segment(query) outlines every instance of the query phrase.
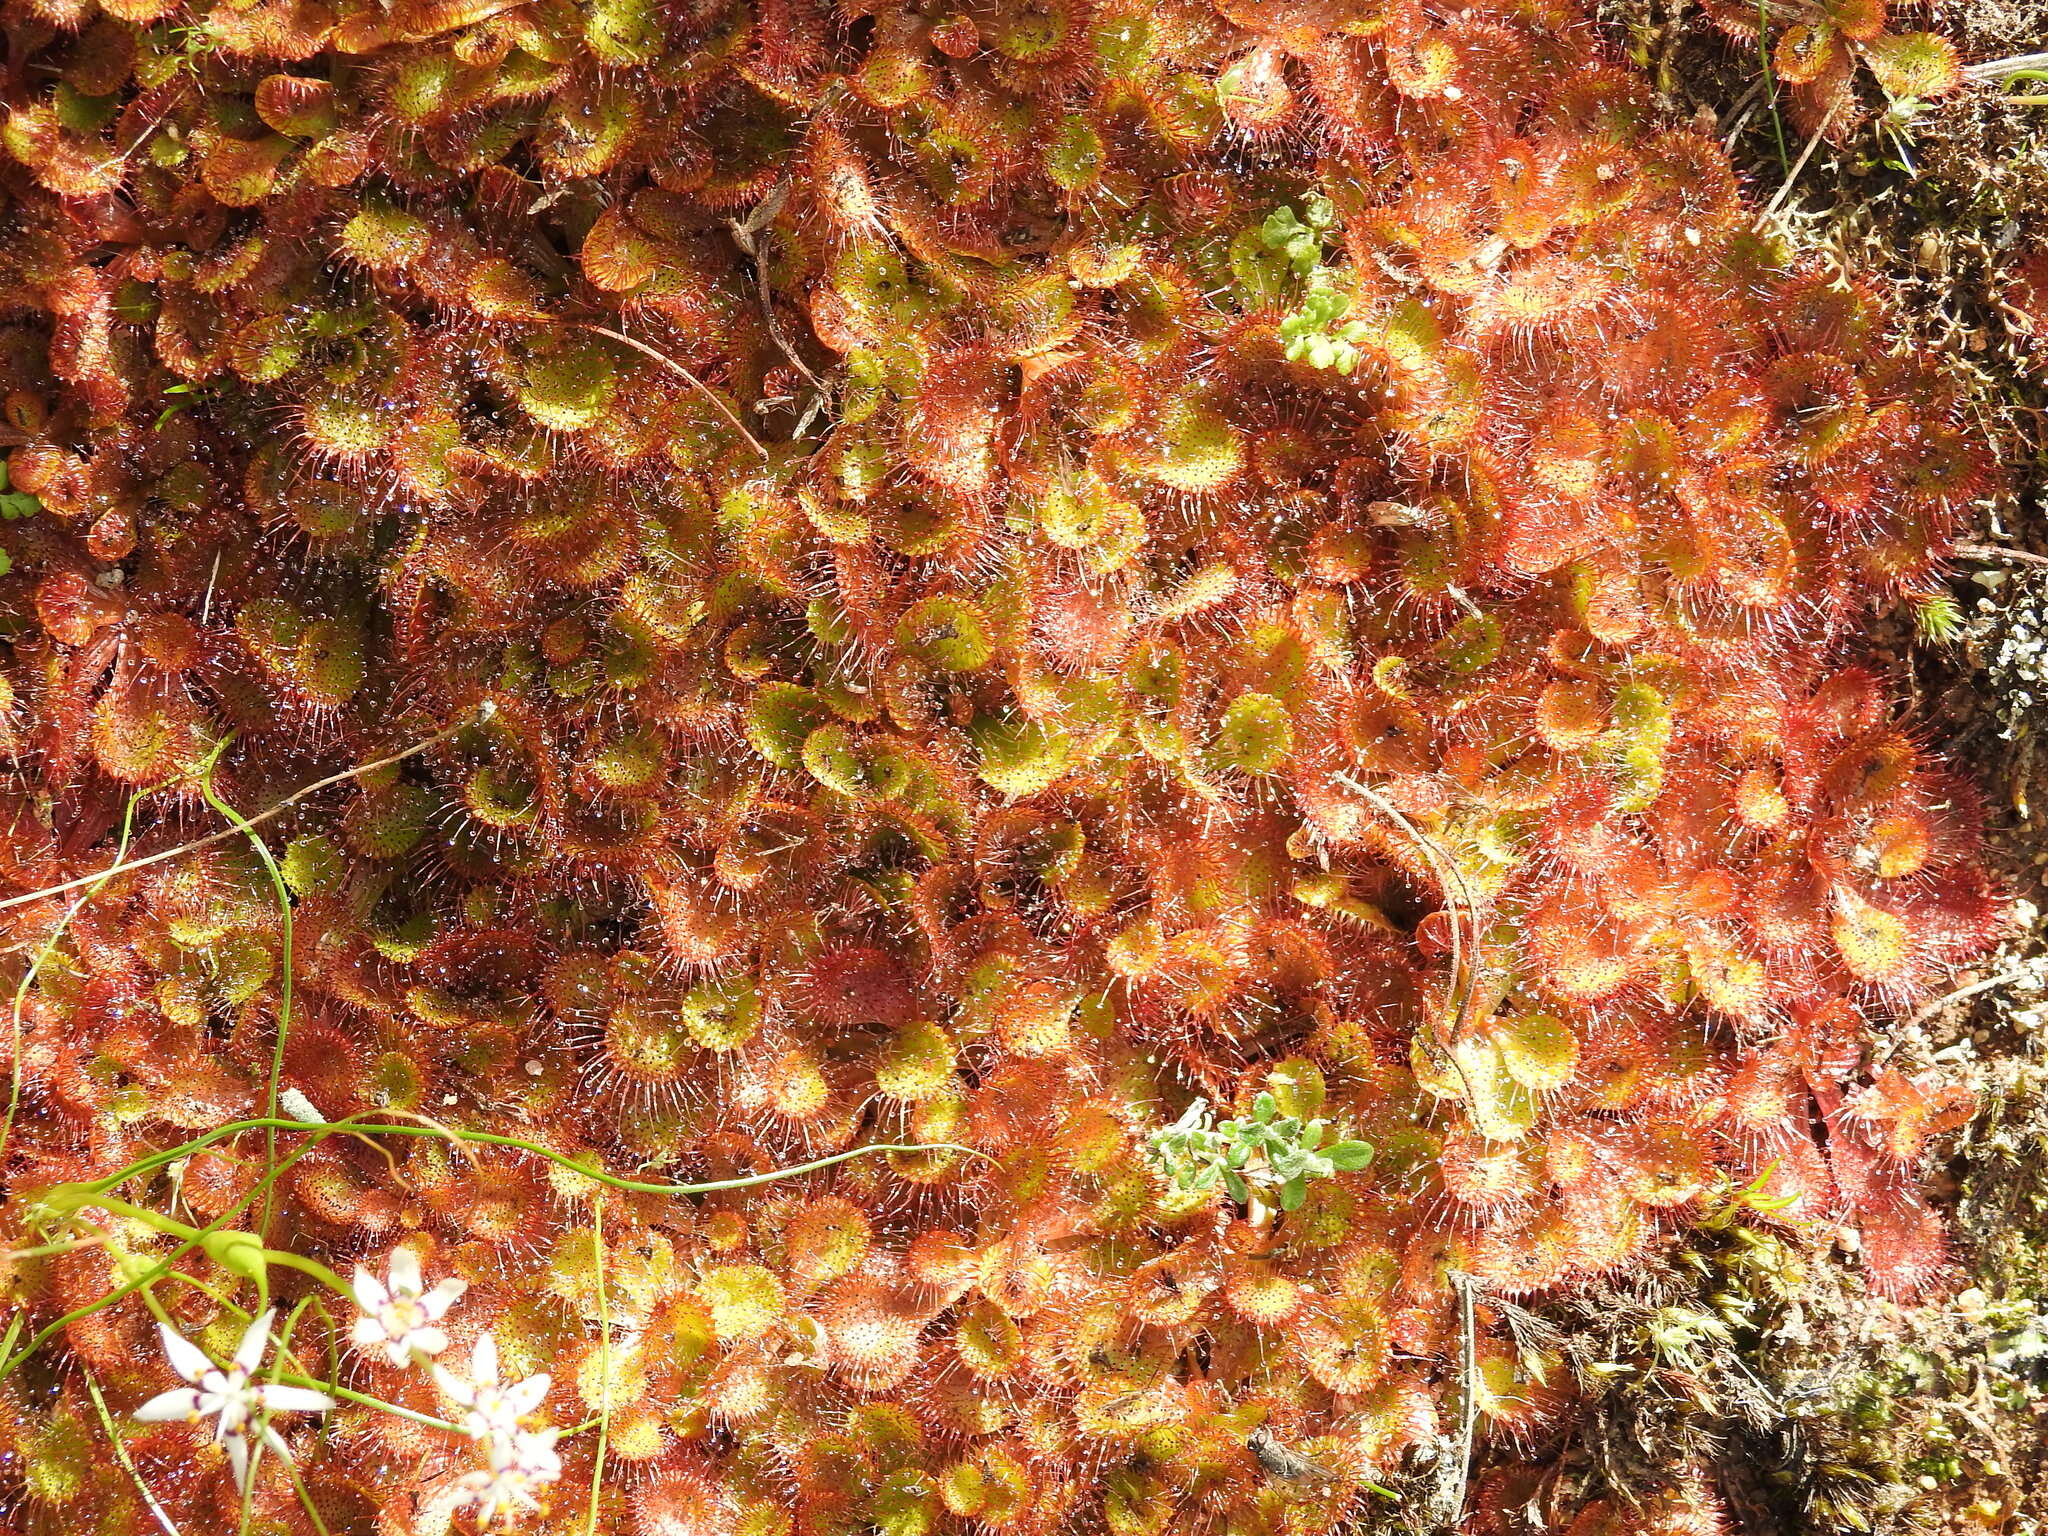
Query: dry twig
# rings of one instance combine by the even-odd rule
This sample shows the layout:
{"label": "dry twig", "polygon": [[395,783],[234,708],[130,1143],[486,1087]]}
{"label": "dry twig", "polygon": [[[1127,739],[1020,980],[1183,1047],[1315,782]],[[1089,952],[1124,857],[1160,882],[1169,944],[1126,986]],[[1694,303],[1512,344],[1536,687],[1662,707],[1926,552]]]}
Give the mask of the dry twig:
{"label": "dry twig", "polygon": [[614,329],[585,321],[578,328],[611,339],[631,348],[678,375],[705,397],[765,461],[771,457],[767,448],[750,432],[731,408],[719,395],[687,368],[654,348]]}

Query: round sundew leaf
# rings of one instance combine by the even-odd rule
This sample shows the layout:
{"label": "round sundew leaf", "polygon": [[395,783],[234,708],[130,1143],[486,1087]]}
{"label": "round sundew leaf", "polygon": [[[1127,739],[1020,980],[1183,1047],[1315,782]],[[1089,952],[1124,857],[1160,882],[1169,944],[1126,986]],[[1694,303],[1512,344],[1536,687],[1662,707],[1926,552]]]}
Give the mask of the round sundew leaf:
{"label": "round sundew leaf", "polygon": [[828,1197],[806,1203],[790,1220],[782,1234],[791,1267],[806,1285],[822,1284],[851,1272],[868,1251],[872,1240],[871,1223],[859,1207],[842,1197]]}
{"label": "round sundew leaf", "polygon": [[1413,1054],[1429,1075],[1418,1069],[1418,1080],[1433,1091],[1464,1103],[1475,1129],[1491,1141],[1516,1141],[1525,1136],[1537,1118],[1536,1096],[1510,1074],[1501,1050],[1491,1038],[1476,1033],[1456,1045],[1452,1059],[1440,1071],[1430,1064],[1418,1038]]}
{"label": "round sundew leaf", "polygon": [[282,876],[295,894],[302,897],[338,891],[346,880],[347,866],[343,852],[333,840],[324,834],[312,833],[292,839],[279,863]]}
{"label": "round sundew leaf", "polygon": [[922,1471],[914,1468],[904,1468],[889,1474],[866,1502],[870,1528],[879,1536],[929,1536],[936,1526],[941,1510],[939,1496]]}
{"label": "round sundew leaf", "polygon": [[1267,1090],[1282,1113],[1305,1120],[1322,1110],[1327,1087],[1322,1070],[1307,1057],[1291,1057],[1275,1064],[1267,1071]]}
{"label": "round sundew leaf", "polygon": [[661,741],[652,731],[635,731],[616,738],[588,762],[589,772],[606,788],[623,793],[648,787],[657,779],[663,766],[663,755]]}
{"label": "round sundew leaf", "polygon": [[721,1343],[739,1342],[765,1336],[781,1322],[788,1304],[784,1286],[770,1271],[756,1264],[714,1266],[702,1278],[697,1289],[710,1309],[713,1330]]}
{"label": "round sundew leaf", "polygon": [[465,783],[462,798],[464,807],[474,819],[488,827],[503,830],[531,823],[535,818],[536,797],[533,787],[486,764],[476,769]]}
{"label": "round sundew leaf", "polygon": [[1578,1056],[1578,1038],[1562,1021],[1548,1014],[1523,1013],[1496,1019],[1488,1029],[1506,1073],[1522,1086],[1541,1093],[1563,1087],[1575,1074]]}
{"label": "round sundew leaf", "polygon": [[370,1069],[367,1096],[369,1102],[380,1109],[409,1109],[418,1103],[425,1090],[426,1080],[421,1068],[409,1057],[399,1051],[387,1051],[379,1056]]}
{"label": "round sundew leaf", "polygon": [[1930,32],[1918,31],[1875,37],[1864,44],[1864,58],[1881,85],[1893,98],[1926,98],[1941,95],[1955,89],[1964,80],[1956,48],[1947,39]]}
{"label": "round sundew leaf", "polygon": [[352,806],[343,823],[343,836],[350,849],[363,858],[373,860],[395,860],[412,849],[425,834],[436,801],[432,792],[423,786],[401,782],[380,793],[364,796]]}
{"label": "round sundew leaf", "polygon": [[762,1008],[752,977],[741,975],[722,980],[702,982],[685,994],[681,1004],[681,1019],[690,1036],[705,1049],[722,1052],[736,1049],[752,1038],[761,1024]]}
{"label": "round sundew leaf", "polygon": [[904,761],[875,739],[863,736],[836,720],[813,731],[805,739],[802,755],[803,764],[823,785],[851,799],[862,801],[890,798],[900,792],[908,781],[909,771]]}
{"label": "round sundew leaf", "polygon": [[1078,1000],[1067,986],[1050,980],[1015,980],[1000,987],[990,1000],[997,1036],[1007,1050],[1024,1057],[1060,1056],[1069,1048]]}
{"label": "round sundew leaf", "polygon": [[1703,999],[1717,1009],[1736,1016],[1753,1017],[1759,1012],[1767,996],[1768,978],[1764,963],[1729,944],[1713,942],[1707,934],[1689,938],[1684,947],[1688,975]]}
{"label": "round sundew leaf", "polygon": [[618,380],[618,367],[599,345],[579,339],[528,361],[517,396],[519,405],[542,428],[573,433],[594,424],[612,403]]}
{"label": "round sundew leaf", "polygon": [[636,1082],[677,1082],[699,1059],[699,1045],[687,1023],[667,1010],[638,999],[620,1001],[605,1021],[605,1062]]}
{"label": "round sundew leaf", "polygon": [[1072,751],[1068,739],[1047,722],[1034,720],[983,723],[973,734],[982,756],[978,777],[996,791],[1016,798],[1035,794],[1057,781],[1065,770]]}
{"label": "round sundew leaf", "polygon": [[942,594],[930,596],[913,605],[896,627],[898,644],[910,655],[941,671],[971,672],[987,664],[994,652],[980,608],[963,597]]}
{"label": "round sundew leaf", "polygon": [[1183,491],[1199,493],[1218,489],[1236,477],[1245,462],[1242,435],[1221,413],[1194,398],[1173,401],[1159,413],[1154,452],[1139,468],[1152,481]]}
{"label": "round sundew leaf", "polygon": [[1294,746],[1294,728],[1283,703],[1269,694],[1250,692],[1238,696],[1225,711],[1209,752],[1219,766],[1257,775],[1271,774],[1287,759]]}
{"label": "round sundew leaf", "polygon": [[1926,814],[1913,808],[1882,817],[1870,830],[1865,843],[1874,853],[1875,873],[1882,879],[1897,879],[1914,874],[1926,865],[1933,847],[1933,827]]}
{"label": "round sundew leaf", "polygon": [[1633,811],[1645,808],[1656,798],[1664,783],[1666,752],[1673,733],[1673,711],[1669,700],[1652,684],[1630,681],[1616,691],[1612,708],[1615,724],[1610,734],[1621,795],[1620,808]]}
{"label": "round sundew leaf", "polygon": [[1069,115],[1051,137],[1042,151],[1048,177],[1063,190],[1070,193],[1084,191],[1099,179],[1105,149],[1102,140],[1090,123],[1080,115]]}
{"label": "round sundew leaf", "polygon": [[962,1315],[955,1336],[955,1347],[962,1361],[974,1375],[984,1378],[1000,1378],[1012,1374],[1021,1362],[1023,1353],[1022,1334],[1016,1322],[998,1308],[984,1300],[977,1303]]}
{"label": "round sundew leaf", "polygon": [[987,1481],[981,1469],[968,1461],[951,1463],[940,1475],[938,1485],[939,1496],[950,1513],[963,1518],[972,1518],[981,1512],[988,1500]]}
{"label": "round sundew leaf", "polygon": [[764,757],[780,768],[794,769],[803,765],[803,746],[810,733],[832,719],[832,711],[814,691],[791,683],[774,682],[763,685],[755,694],[743,727],[749,743]]}
{"label": "round sundew leaf", "polygon": [[1052,486],[1036,506],[1037,525],[1049,542],[1063,549],[1082,552],[1091,568],[1098,572],[1111,571],[1127,561],[1143,538],[1145,525],[1141,509],[1092,475]]}
{"label": "round sundew leaf", "polygon": [[932,1021],[918,1020],[901,1027],[883,1048],[876,1072],[877,1087],[883,1094],[910,1102],[921,1102],[935,1096],[952,1077],[957,1058],[957,1047],[944,1029]]}
{"label": "round sundew leaf", "polygon": [[1835,947],[1852,974],[1864,981],[1885,981],[1900,978],[1910,967],[1914,957],[1914,940],[1904,920],[1865,900],[1846,888],[1837,888],[1831,932]]}
{"label": "round sundew leaf", "polygon": [[1536,711],[1536,731],[1545,744],[1560,750],[1570,750],[1585,746],[1597,738],[1607,725],[1605,705],[1597,686],[1581,680],[1560,680],[1548,684],[1539,698]]}

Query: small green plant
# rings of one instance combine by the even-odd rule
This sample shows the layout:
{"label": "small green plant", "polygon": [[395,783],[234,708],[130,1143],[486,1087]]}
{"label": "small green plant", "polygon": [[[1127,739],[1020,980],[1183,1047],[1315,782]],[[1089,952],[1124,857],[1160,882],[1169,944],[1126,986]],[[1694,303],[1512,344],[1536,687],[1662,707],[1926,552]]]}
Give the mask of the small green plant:
{"label": "small green plant", "polygon": [[1932,104],[1916,95],[1893,95],[1886,91],[1888,106],[1875,120],[1880,143],[1889,149],[1881,154],[1880,164],[1909,176],[1918,176],[1912,152],[1916,128],[1923,123]]}
{"label": "small green plant", "polygon": [[9,521],[21,520],[35,515],[43,508],[40,501],[34,494],[12,488],[6,461],[0,458],[0,518]]}
{"label": "small green plant", "polygon": [[1338,325],[1350,307],[1350,297],[1330,287],[1316,287],[1305,296],[1301,308],[1285,317],[1279,327],[1288,361],[1306,362],[1319,369],[1332,369],[1347,377],[1353,372],[1360,358],[1358,344],[1367,335],[1367,327],[1357,320]]}
{"label": "small green plant", "polygon": [[1370,1144],[1356,1140],[1330,1140],[1327,1121],[1282,1114],[1274,1094],[1262,1092],[1253,1101],[1251,1117],[1213,1124],[1207,1100],[1196,1099],[1177,1122],[1152,1134],[1149,1150],[1154,1164],[1182,1190],[1212,1189],[1220,1182],[1232,1198],[1247,1206],[1262,1203],[1266,1191],[1277,1191],[1279,1209],[1292,1212],[1304,1202],[1309,1181],[1364,1169],[1374,1156]]}
{"label": "small green plant", "polygon": [[1324,237],[1335,225],[1335,204],[1327,197],[1312,194],[1304,203],[1304,215],[1297,217],[1291,205],[1283,205],[1268,215],[1261,228],[1261,238],[1266,247],[1285,256],[1299,277],[1310,279],[1321,268]]}
{"label": "small green plant", "polygon": [[1768,0],[1758,0],[1757,44],[1767,105],[1770,113],[1776,149],[1781,168],[1790,179],[1791,162],[1779,102],[1779,89],[1771,58],[1771,22]]}
{"label": "small green plant", "polygon": [[154,424],[154,430],[161,431],[165,425],[182,412],[194,405],[203,386],[187,382],[183,382],[166,387],[162,392],[167,397],[172,397],[157,417]]}
{"label": "small green plant", "polygon": [[1945,590],[1914,598],[1912,604],[1914,626],[1918,637],[1926,643],[1941,644],[1952,642],[1961,635],[1965,617],[1955,598]]}
{"label": "small green plant", "polygon": [[1368,333],[1363,322],[1341,323],[1352,302],[1338,285],[1338,271],[1323,264],[1324,239],[1335,225],[1335,205],[1326,197],[1312,196],[1304,202],[1304,215],[1297,216],[1291,205],[1283,205],[1268,216],[1259,230],[1264,246],[1285,258],[1296,276],[1306,283],[1307,291],[1298,307],[1282,319],[1279,328],[1287,359],[1350,376],[1359,361],[1358,345]]}
{"label": "small green plant", "polygon": [[[2048,82],[2048,70],[2034,69],[2019,69],[2007,73],[2003,78],[2013,82],[2025,81]],[[2015,93],[2002,98],[2009,103],[2019,105],[2048,105],[2048,95],[2036,93]]]}

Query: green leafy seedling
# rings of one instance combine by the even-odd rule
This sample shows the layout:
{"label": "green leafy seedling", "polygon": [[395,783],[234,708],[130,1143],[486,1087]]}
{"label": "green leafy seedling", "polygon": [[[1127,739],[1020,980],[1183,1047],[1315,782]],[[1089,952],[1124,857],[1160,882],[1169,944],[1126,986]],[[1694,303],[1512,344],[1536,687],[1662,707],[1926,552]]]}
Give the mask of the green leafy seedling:
{"label": "green leafy seedling", "polygon": [[1352,321],[1339,324],[1351,306],[1349,297],[1331,287],[1314,287],[1304,298],[1300,308],[1284,317],[1278,326],[1287,359],[1350,376],[1360,359],[1359,344],[1370,332],[1364,322]]}
{"label": "green leafy seedling", "polygon": [[[42,503],[34,494],[12,488],[6,460],[0,457],[0,519],[11,521],[32,517],[42,509]],[[0,567],[0,574],[4,574],[6,567]]]}
{"label": "green leafy seedling", "polygon": [[1306,278],[1321,265],[1324,234],[1335,224],[1335,206],[1327,197],[1312,195],[1304,203],[1305,214],[1297,217],[1291,205],[1283,205],[1269,214],[1261,227],[1261,237],[1266,247],[1284,255],[1299,276]]}
{"label": "green leafy seedling", "polygon": [[1283,1115],[1273,1093],[1258,1093],[1248,1118],[1213,1123],[1207,1100],[1197,1098],[1174,1124],[1154,1133],[1148,1146],[1153,1163],[1181,1190],[1212,1189],[1220,1183],[1232,1199],[1249,1207],[1273,1193],[1281,1211],[1294,1211],[1304,1202],[1310,1181],[1365,1169],[1374,1154],[1369,1143],[1347,1139],[1331,1140],[1328,1121]]}

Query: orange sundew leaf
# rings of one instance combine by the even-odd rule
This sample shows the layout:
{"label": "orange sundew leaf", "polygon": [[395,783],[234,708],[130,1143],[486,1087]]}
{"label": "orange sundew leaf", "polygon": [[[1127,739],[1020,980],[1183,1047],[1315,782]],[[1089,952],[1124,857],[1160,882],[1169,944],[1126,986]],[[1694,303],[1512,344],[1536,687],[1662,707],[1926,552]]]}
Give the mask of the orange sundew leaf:
{"label": "orange sundew leaf", "polygon": [[1921,31],[1875,36],[1863,44],[1864,57],[1881,85],[1894,97],[1931,98],[1957,90],[1964,80],[1956,47],[1939,34]]}
{"label": "orange sundew leaf", "polygon": [[1893,1069],[1884,1069],[1865,1091],[1848,1101],[1845,1115],[1878,1131],[1887,1152],[1908,1163],[1919,1156],[1931,1138],[1965,1125],[1974,1110],[1977,1097],[1967,1086],[1952,1082],[1916,1081]]}

